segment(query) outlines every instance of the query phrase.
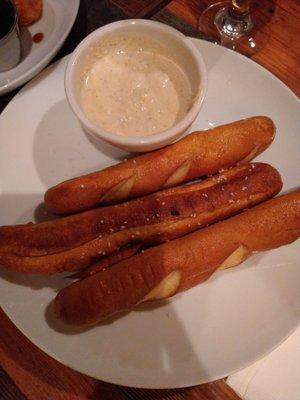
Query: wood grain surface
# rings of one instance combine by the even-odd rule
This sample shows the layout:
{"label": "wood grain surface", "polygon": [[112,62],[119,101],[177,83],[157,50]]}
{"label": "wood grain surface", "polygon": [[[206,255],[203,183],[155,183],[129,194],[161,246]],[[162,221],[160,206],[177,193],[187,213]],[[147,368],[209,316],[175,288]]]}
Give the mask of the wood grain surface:
{"label": "wood grain surface", "polygon": [[139,18],[150,17],[170,2],[170,0],[115,0],[111,0],[111,2],[120,8],[128,17],[133,18]]}
{"label": "wood grain surface", "polygon": [[[223,380],[191,388],[176,390],[143,390],[126,388],[98,381],[83,375],[59,363],[34,346],[13,324],[0,308],[0,400],[74,400],[99,399],[108,400],[139,399],[146,400],[155,399],[177,400],[181,399],[196,400],[238,400],[239,398],[226,384]],[[79,13],[70,35],[56,59],[68,54],[87,34],[102,25],[113,21],[130,17],[137,17],[152,18],[171,25],[191,36],[206,38],[197,29],[198,18],[202,11],[210,4],[214,2],[210,0],[176,0],[170,1],[156,0],[81,0]],[[277,76],[299,96],[300,88],[300,0],[253,0],[253,4],[260,19],[268,27],[270,35],[267,44],[263,50],[251,58],[262,65]],[[0,113],[17,91],[0,97]]]}
{"label": "wood grain surface", "polygon": [[[255,61],[273,73],[289,87],[296,95],[300,96],[300,0],[252,0],[252,7],[255,16],[259,21],[259,26],[264,25],[264,29],[268,31],[268,38],[266,46],[259,52],[250,58]],[[208,0],[173,0],[165,7],[164,11],[171,15],[171,20],[173,15],[184,21],[189,25],[196,29],[198,24],[199,17],[205,8],[209,5],[216,2]]]}
{"label": "wood grain surface", "polygon": [[[256,21],[258,30],[263,30],[268,36],[267,43],[260,52],[251,57],[255,61],[273,73],[289,87],[296,95],[300,96],[300,0],[252,0],[252,8],[253,20]],[[197,30],[199,15],[210,5],[217,2],[214,0],[174,0],[169,2],[165,7],[161,7],[158,15],[153,13],[158,9],[158,1],[144,0],[135,0],[131,1],[121,0],[113,0],[114,4],[119,6],[126,15],[133,17],[139,16],[144,17],[149,15],[155,19],[172,25],[181,30],[186,34],[197,37],[206,38]],[[166,3],[161,1],[162,6]]]}

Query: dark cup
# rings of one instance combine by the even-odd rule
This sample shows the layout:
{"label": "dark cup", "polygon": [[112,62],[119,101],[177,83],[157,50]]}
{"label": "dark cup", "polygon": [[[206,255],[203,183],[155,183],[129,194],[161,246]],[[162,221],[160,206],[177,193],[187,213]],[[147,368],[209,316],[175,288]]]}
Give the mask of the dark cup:
{"label": "dark cup", "polygon": [[21,56],[21,48],[19,36],[18,23],[18,14],[14,4],[12,0],[0,0],[0,72],[6,71],[14,67],[19,63]]}

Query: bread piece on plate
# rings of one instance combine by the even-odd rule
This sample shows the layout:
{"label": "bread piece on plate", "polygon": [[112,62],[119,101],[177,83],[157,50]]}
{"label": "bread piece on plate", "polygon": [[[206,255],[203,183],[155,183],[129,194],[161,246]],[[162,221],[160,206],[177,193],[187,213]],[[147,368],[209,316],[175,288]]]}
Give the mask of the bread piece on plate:
{"label": "bread piece on plate", "polygon": [[59,214],[69,214],[101,205],[117,203],[151,193],[168,187],[172,187],[199,177],[215,174],[219,171],[235,165],[248,162],[267,148],[273,140],[275,133],[275,126],[269,117],[258,116],[220,126],[210,130],[195,132],[190,134],[173,144],[159,150],[136,157],[100,171],[66,181],[51,188],[45,193],[45,203],[52,212]]}
{"label": "bread piece on plate", "polygon": [[194,184],[169,189],[118,205],[93,210],[45,223],[19,226],[0,227],[0,264],[14,270],[25,272],[36,272],[48,274],[64,271],[75,271],[88,266],[103,257],[115,252],[126,245],[145,244],[153,244],[176,238],[219,220],[226,218],[246,208],[272,197],[280,191],[282,183],[279,173],[272,167],[266,164],[258,163],[238,166],[213,177]]}
{"label": "bread piece on plate", "polygon": [[57,316],[67,323],[77,325],[90,325],[95,324],[116,313],[133,308],[136,304],[146,301],[164,299],[198,284],[206,280],[218,269],[237,265],[256,251],[266,251],[295,241],[300,236],[300,189],[288,194],[272,199],[245,211],[240,214],[190,234],[181,238],[147,250],[115,265],[111,268],[74,283],[60,291],[56,297],[54,305]]}

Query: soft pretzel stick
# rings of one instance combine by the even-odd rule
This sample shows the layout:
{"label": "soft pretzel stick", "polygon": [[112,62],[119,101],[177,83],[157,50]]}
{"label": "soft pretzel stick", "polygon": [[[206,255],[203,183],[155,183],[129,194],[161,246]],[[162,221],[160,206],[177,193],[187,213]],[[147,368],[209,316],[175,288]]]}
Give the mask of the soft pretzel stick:
{"label": "soft pretzel stick", "polygon": [[174,144],[153,152],[133,158],[121,163],[103,170],[63,182],[49,189],[45,195],[45,202],[49,209],[55,213],[62,214],[74,213],[100,205],[116,203],[160,190],[167,187],[175,186],[195,178],[216,173],[231,166],[249,161],[266,149],[274,139],[275,127],[272,121],[266,117],[253,117],[221,126],[210,130],[195,132],[185,137]]}
{"label": "soft pretzel stick", "polygon": [[[279,190],[280,177],[274,168],[268,165],[258,163],[239,166],[226,171],[212,178],[193,184],[169,189],[121,204],[107,207],[101,207],[74,215],[42,223],[0,227],[0,254],[8,253],[20,256],[41,256],[65,251],[85,244],[117,231],[124,230],[122,237],[128,233],[128,228],[147,226],[180,220],[181,219],[206,210],[209,206],[217,208],[232,197],[236,200],[247,197],[251,191]],[[270,184],[265,186],[265,181],[270,181]],[[241,190],[244,185],[245,193]],[[235,197],[229,193],[236,193]],[[225,193],[222,197],[222,188]],[[214,204],[211,202],[214,197]],[[251,182],[247,182],[249,177]]]}
{"label": "soft pretzel stick", "polygon": [[0,253],[10,253],[21,256],[40,256],[64,251],[81,245],[99,237],[121,230],[125,230],[129,228],[143,226],[172,221],[189,216],[196,210],[200,210],[207,201],[203,196],[208,188],[211,194],[221,192],[220,188],[215,192],[214,188],[223,182],[227,195],[236,188],[237,177],[248,190],[249,185],[246,179],[251,176],[252,187],[255,183],[262,185],[267,178],[267,174],[272,175],[271,184],[280,180],[279,176],[272,167],[264,164],[246,164],[223,172],[213,178],[195,184],[169,189],[121,204],[113,206],[103,207],[63,218],[36,224],[30,224],[0,227]]}
{"label": "soft pretzel stick", "polygon": [[[279,192],[282,186],[281,178],[274,168],[266,164],[257,163],[236,167],[229,170],[220,175],[196,184],[170,189],[166,192],[161,192],[124,204],[114,206],[117,210],[114,214],[104,213],[109,223],[118,222],[120,228],[129,228],[110,233],[98,231],[96,238],[89,239],[89,228],[93,233],[102,227],[102,221],[90,219],[90,225],[85,219],[77,226],[72,223],[72,230],[60,225],[60,221],[54,221],[54,233],[48,230],[38,229],[39,225],[20,228],[21,232],[18,237],[18,229],[9,228],[3,228],[0,250],[0,264],[12,269],[25,272],[38,272],[48,274],[64,271],[75,271],[86,267],[100,258],[108,255],[129,244],[149,244],[158,243],[181,236],[213,222],[230,216],[245,208],[250,207],[273,196]],[[75,243],[74,247],[59,248],[68,240]],[[126,224],[122,225],[125,208]],[[61,251],[53,251],[56,244]],[[24,241],[23,230],[27,233]],[[86,238],[85,243],[79,242]]]}
{"label": "soft pretzel stick", "polygon": [[181,238],[147,250],[117,264],[109,269],[77,282],[61,290],[55,300],[55,311],[58,316],[67,323],[79,325],[87,325],[94,324],[120,311],[129,310],[140,302],[167,298],[202,282],[207,279],[219,268],[229,267],[237,265],[243,261],[255,251],[263,251],[275,248],[295,241],[300,236],[300,189],[286,195],[270,200],[229,219],[220,222]]}
{"label": "soft pretzel stick", "polygon": [[127,247],[109,255],[106,257],[84,269],[79,271],[74,274],[70,276],[70,278],[77,279],[82,279],[104,270],[119,262],[123,260],[131,257],[137,253],[141,247],[141,244],[135,245],[131,247]]}

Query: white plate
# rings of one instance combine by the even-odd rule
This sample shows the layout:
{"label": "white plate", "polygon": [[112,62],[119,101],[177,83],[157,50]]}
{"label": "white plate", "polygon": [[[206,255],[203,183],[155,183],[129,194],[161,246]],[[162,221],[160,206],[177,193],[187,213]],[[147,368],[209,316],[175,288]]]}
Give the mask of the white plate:
{"label": "white plate", "polygon": [[[300,273],[299,242],[253,257],[241,267],[218,273],[207,282],[167,302],[154,306],[140,308],[124,316],[84,332],[68,330],[53,321],[46,307],[55,295],[57,288],[66,284],[60,276],[50,278],[19,276],[2,270],[0,280],[1,306],[21,331],[34,343],[56,359],[84,373],[103,380],[129,386],[155,388],[181,387],[203,383],[225,376],[249,364],[273,349],[296,328],[300,320]],[[34,211],[41,201],[44,190],[58,181],[115,163],[123,153],[106,145],[101,149],[94,146],[82,132],[65,99],[63,80],[67,57],[46,70],[19,93],[7,107],[0,118],[0,175],[1,179],[0,224],[20,223],[42,214],[42,207]],[[266,114],[273,118],[278,128],[276,140],[260,159],[271,163],[280,170],[285,183],[284,191],[299,184],[300,146],[300,109],[298,99],[275,77],[252,61],[226,49],[201,41],[195,41],[202,53],[208,69],[209,83],[207,98],[199,117],[192,129],[203,128],[253,115]]]}
{"label": "white plate", "polygon": [[[8,92],[18,87],[28,81],[42,70],[56,54],[62,46],[74,23],[78,10],[80,0],[43,0],[43,14],[41,19],[27,28],[23,28],[21,36],[25,55],[22,61],[14,68],[8,71],[0,73],[0,95]],[[33,36],[41,31],[44,35],[43,40],[39,43],[31,43],[30,35]]]}

